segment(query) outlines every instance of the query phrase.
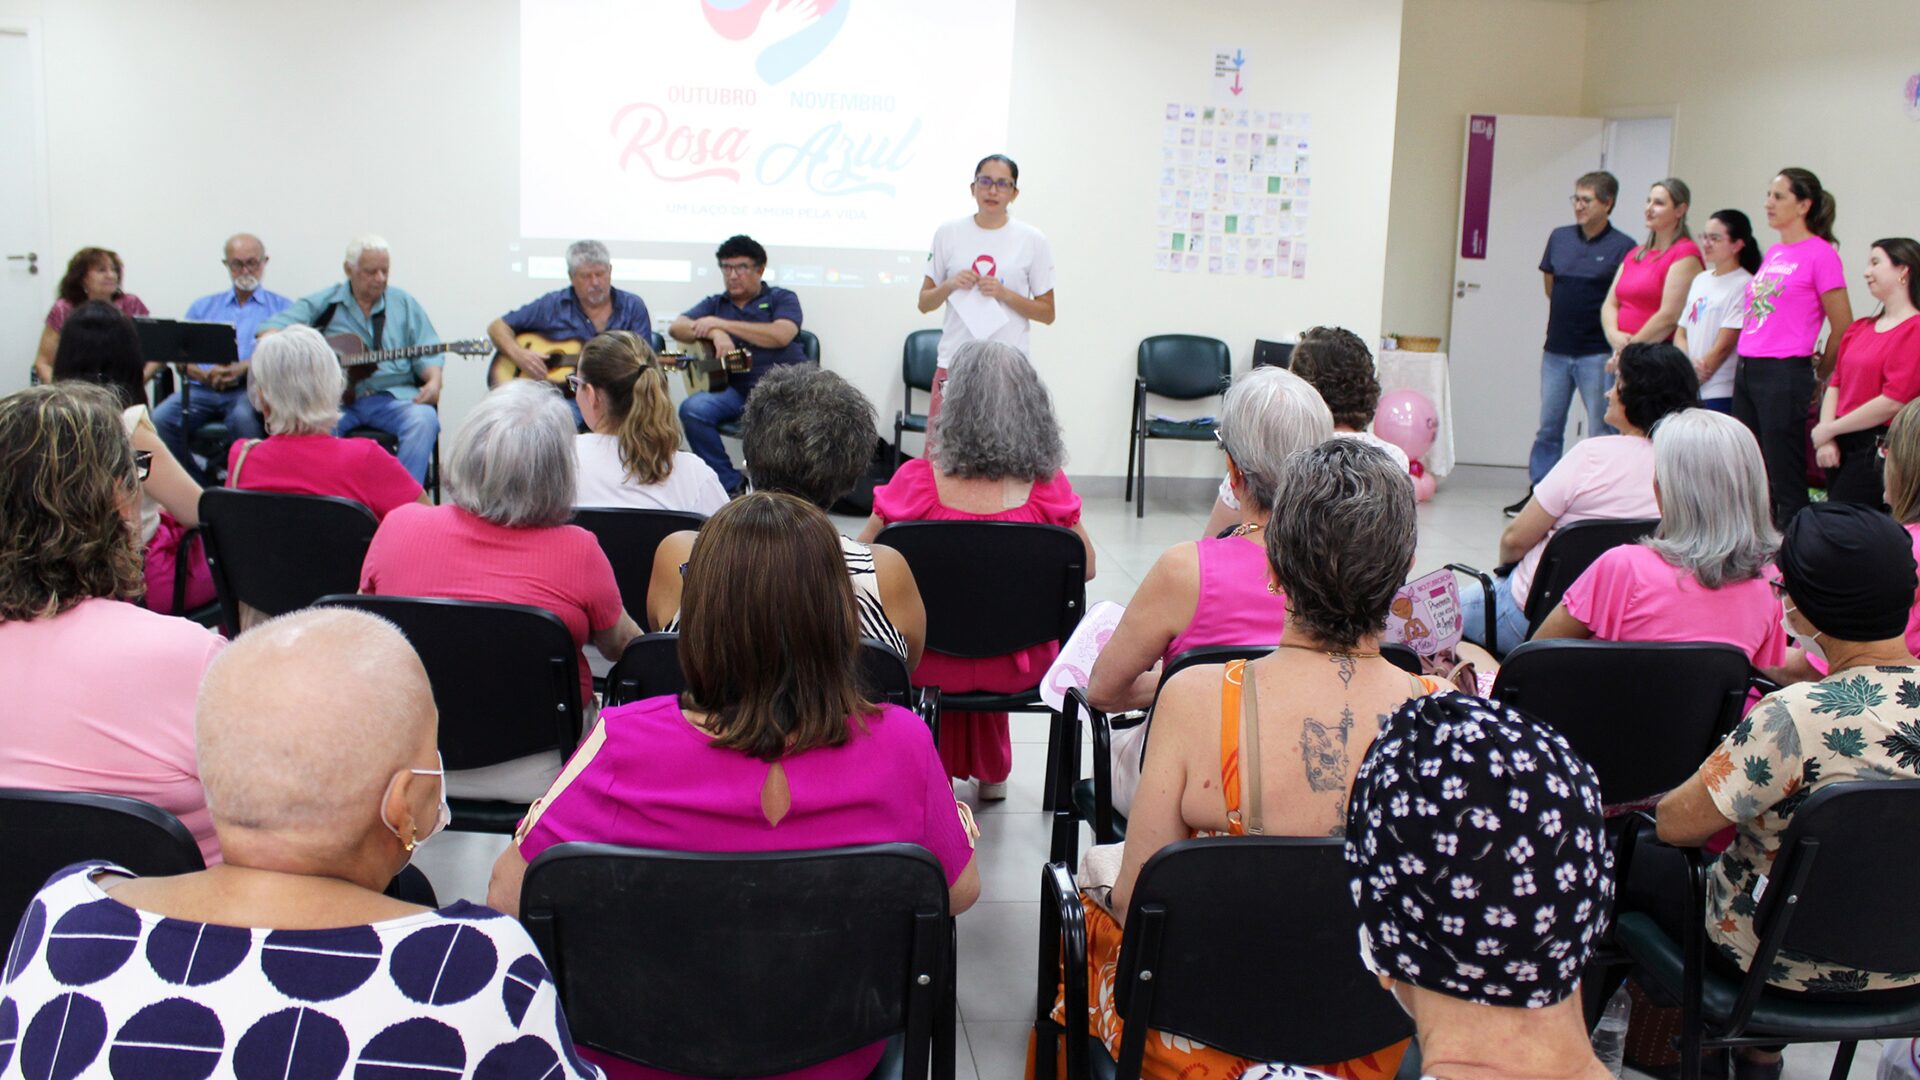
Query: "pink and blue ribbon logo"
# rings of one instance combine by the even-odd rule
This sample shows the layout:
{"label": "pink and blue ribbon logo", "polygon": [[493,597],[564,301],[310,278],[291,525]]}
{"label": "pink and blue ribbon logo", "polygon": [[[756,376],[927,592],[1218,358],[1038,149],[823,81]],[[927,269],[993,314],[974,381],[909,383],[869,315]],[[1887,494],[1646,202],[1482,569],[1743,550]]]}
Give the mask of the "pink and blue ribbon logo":
{"label": "pink and blue ribbon logo", "polygon": [[767,85],[777,85],[802,69],[825,50],[846,22],[851,0],[701,0],[703,13],[711,26],[723,37],[733,41],[748,41],[766,30],[775,38],[758,53],[754,70]]}

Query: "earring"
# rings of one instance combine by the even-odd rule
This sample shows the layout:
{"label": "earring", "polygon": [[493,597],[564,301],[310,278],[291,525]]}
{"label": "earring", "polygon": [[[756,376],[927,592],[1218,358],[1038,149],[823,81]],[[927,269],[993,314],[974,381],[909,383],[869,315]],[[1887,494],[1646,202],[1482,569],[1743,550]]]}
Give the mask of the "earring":
{"label": "earring", "polygon": [[1270,580],[1265,587],[1270,594],[1278,595],[1280,591],[1276,584]]}
{"label": "earring", "polygon": [[417,827],[410,827],[410,834],[409,838],[403,845],[403,851],[410,853],[414,850],[417,844]]}

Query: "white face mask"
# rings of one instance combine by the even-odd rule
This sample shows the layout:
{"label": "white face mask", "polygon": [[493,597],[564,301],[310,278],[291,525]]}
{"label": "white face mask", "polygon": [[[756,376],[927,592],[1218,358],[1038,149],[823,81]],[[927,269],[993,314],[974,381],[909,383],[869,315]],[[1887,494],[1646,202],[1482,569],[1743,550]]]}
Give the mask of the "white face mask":
{"label": "white face mask", "polygon": [[393,792],[394,785],[398,783],[399,777],[393,777],[382,799],[381,819],[386,826],[410,852],[446,828],[451,821],[451,811],[447,798],[444,763],[442,758],[439,768],[430,770],[415,768],[406,770],[412,774],[436,776],[440,778],[440,796],[436,822],[425,835],[416,835],[410,839],[402,836],[387,814],[386,805]]}
{"label": "white face mask", "polygon": [[1358,930],[1360,958],[1364,966],[1372,975],[1393,979],[1388,992],[1395,1002],[1410,1019],[1414,1018],[1413,1010],[1402,999],[1399,992],[1400,982],[1379,965],[1373,953],[1370,933],[1367,926],[1363,925]]}
{"label": "white face mask", "polygon": [[1827,662],[1823,649],[1817,641],[1821,634],[1804,635],[1793,628],[1787,616],[1797,612],[1797,608],[1787,605],[1783,610],[1781,625],[1796,646],[1803,650],[1810,657],[1818,660],[1823,664]]}

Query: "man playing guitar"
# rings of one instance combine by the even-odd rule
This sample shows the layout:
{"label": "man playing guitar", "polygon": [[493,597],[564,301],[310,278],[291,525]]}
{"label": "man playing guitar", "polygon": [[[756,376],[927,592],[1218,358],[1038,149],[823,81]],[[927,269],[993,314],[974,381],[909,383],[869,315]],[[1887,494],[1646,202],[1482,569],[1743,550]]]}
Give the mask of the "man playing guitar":
{"label": "man playing guitar", "polygon": [[[640,296],[611,286],[611,259],[607,247],[597,240],[582,240],[571,244],[565,252],[570,286],[549,292],[493,321],[486,331],[502,356],[517,366],[518,377],[544,379],[565,388],[564,380],[554,380],[549,371],[549,357],[527,345],[533,335],[568,347],[563,351],[576,352],[579,346],[599,333],[609,330],[629,330],[650,343],[654,340],[648,308]],[[503,371],[497,365],[493,377],[497,379]],[[578,405],[573,406],[578,421]]]}
{"label": "man playing guitar", "polygon": [[[352,241],[346,251],[344,266],[347,280],[298,300],[262,325],[261,336],[295,324],[311,325],[325,334],[351,333],[373,350],[439,344],[440,338],[419,302],[401,289],[388,287],[391,256],[385,239],[367,234]],[[436,353],[412,359],[385,360],[351,388],[356,399],[344,409],[335,434],[343,435],[357,427],[371,427],[398,437],[398,458],[417,482],[424,483],[440,428],[436,405],[440,395],[444,354]]]}

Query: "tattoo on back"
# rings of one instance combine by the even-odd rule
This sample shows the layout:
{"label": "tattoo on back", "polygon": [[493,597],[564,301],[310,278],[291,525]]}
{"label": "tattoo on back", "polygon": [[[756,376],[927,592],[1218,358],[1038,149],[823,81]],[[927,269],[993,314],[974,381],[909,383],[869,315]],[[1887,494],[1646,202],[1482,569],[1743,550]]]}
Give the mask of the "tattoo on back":
{"label": "tattoo on back", "polygon": [[1351,680],[1356,672],[1357,668],[1357,659],[1354,655],[1334,653],[1329,655],[1329,659],[1337,665],[1337,673],[1344,687],[1350,689]]}
{"label": "tattoo on back", "polygon": [[1331,727],[1310,717],[1302,719],[1301,752],[1307,781],[1311,790],[1318,792],[1328,791],[1339,792],[1343,797],[1347,789],[1346,750],[1354,719],[1351,709],[1343,706],[1339,722]]}

